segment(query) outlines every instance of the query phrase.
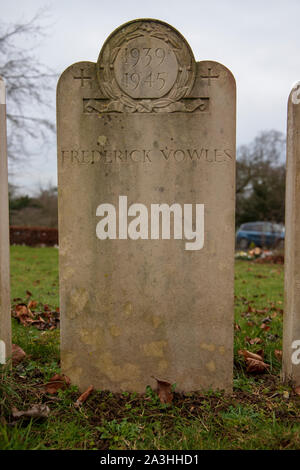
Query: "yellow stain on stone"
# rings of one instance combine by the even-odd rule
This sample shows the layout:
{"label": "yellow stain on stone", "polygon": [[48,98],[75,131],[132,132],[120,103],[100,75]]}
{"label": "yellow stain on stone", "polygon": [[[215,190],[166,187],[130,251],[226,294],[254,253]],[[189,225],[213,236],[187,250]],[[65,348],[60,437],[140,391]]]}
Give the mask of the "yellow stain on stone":
{"label": "yellow stain on stone", "polygon": [[225,347],[223,346],[219,346],[219,353],[223,355],[225,352]]}
{"label": "yellow stain on stone", "polygon": [[63,351],[62,349],[61,354],[61,362],[63,371],[65,372],[72,369],[74,365],[75,363],[76,365],[76,357],[74,353],[69,351]]}
{"label": "yellow stain on stone", "polygon": [[61,260],[66,254],[67,256],[68,251],[72,245],[72,239],[71,235],[66,235],[63,237],[61,237],[61,239],[59,243],[59,253]]}
{"label": "yellow stain on stone", "polygon": [[211,360],[211,361],[206,364],[206,368],[211,372],[215,372],[216,368],[214,361]]}
{"label": "yellow stain on stone", "polygon": [[137,365],[130,363],[123,363],[120,365],[114,363],[112,357],[111,353],[105,352],[98,357],[97,366],[101,372],[101,373],[106,375],[112,382],[125,382],[129,381],[131,382],[135,381],[138,382],[141,378],[141,374],[140,369]]}
{"label": "yellow stain on stone", "polygon": [[210,343],[201,343],[201,348],[208,351],[212,352],[215,351],[216,348],[214,344]]}
{"label": "yellow stain on stone", "polygon": [[116,337],[120,336],[122,331],[121,330],[117,325],[112,325],[110,328],[110,330],[111,336]]}
{"label": "yellow stain on stone", "polygon": [[75,273],[75,269],[72,267],[65,267],[64,271],[63,272],[63,280],[65,281],[69,279],[70,278],[72,278]]}
{"label": "yellow stain on stone", "polygon": [[165,372],[168,368],[168,362],[165,360],[160,360],[158,364],[158,368],[160,373],[161,373]]}
{"label": "yellow stain on stone", "polygon": [[70,307],[68,310],[69,314],[68,314],[71,318],[76,316],[79,313],[84,313],[84,310],[88,302],[89,298],[88,291],[84,288],[74,288],[73,290],[72,288],[71,296]]}
{"label": "yellow stain on stone", "polygon": [[83,343],[87,345],[98,345],[102,343],[103,341],[103,331],[101,328],[97,327],[95,328],[82,328],[80,331],[80,338],[82,342]]}
{"label": "yellow stain on stone", "polygon": [[98,137],[97,144],[103,146],[105,145],[107,141],[107,137],[104,135],[102,135]]}
{"label": "yellow stain on stone", "polygon": [[143,347],[144,351],[144,354],[149,357],[163,357],[164,355],[164,349],[167,345],[167,342],[163,340],[161,341],[156,341],[146,344],[145,343]]}
{"label": "yellow stain on stone", "polygon": [[123,310],[125,315],[128,317],[131,315],[132,315],[133,311],[133,306],[131,302],[126,302],[124,305]]}
{"label": "yellow stain on stone", "polygon": [[82,373],[82,368],[78,367],[74,366],[76,367],[72,367],[68,373],[68,375],[70,378],[72,383],[77,384],[81,383],[80,382],[80,380]]}
{"label": "yellow stain on stone", "polygon": [[157,315],[153,315],[152,318],[152,323],[154,327],[154,328],[158,328],[163,322],[163,321],[161,317]]}

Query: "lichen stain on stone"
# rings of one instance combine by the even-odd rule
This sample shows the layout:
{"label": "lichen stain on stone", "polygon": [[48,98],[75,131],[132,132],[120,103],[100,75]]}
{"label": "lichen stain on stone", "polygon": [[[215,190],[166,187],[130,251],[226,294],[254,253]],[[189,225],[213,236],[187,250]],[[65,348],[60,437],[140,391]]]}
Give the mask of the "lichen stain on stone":
{"label": "lichen stain on stone", "polygon": [[70,377],[72,383],[77,384],[81,383],[80,382],[80,379],[82,375],[82,368],[78,367],[74,366],[76,367],[72,367],[68,373],[66,375]]}
{"label": "lichen stain on stone", "polygon": [[210,343],[201,343],[201,348],[208,351],[212,352],[215,351],[216,347],[214,344]]}
{"label": "lichen stain on stone", "polygon": [[223,262],[219,263],[218,267],[220,271],[225,271],[227,268],[227,264],[225,263],[221,263]]}
{"label": "lichen stain on stone", "polygon": [[144,345],[143,347],[145,356],[152,357],[164,357],[164,349],[167,345],[167,342],[163,340],[161,341],[155,341]]}
{"label": "lichen stain on stone", "polygon": [[101,328],[97,327],[97,328],[90,329],[92,328],[82,328],[80,331],[80,338],[82,342],[83,343],[87,345],[98,345],[102,343],[103,341],[103,331]]}
{"label": "lichen stain on stone", "polygon": [[133,312],[133,306],[131,302],[126,302],[124,305],[123,309],[124,313],[127,317],[131,316]]}
{"label": "lichen stain on stone", "polygon": [[86,289],[84,288],[73,288],[71,292],[70,307],[68,310],[68,316],[74,315],[75,316],[79,313],[83,313],[85,309],[89,299],[89,295]]}
{"label": "lichen stain on stone", "polygon": [[65,281],[66,281],[74,276],[75,272],[75,271],[73,267],[65,267],[63,271],[62,280]]}
{"label": "lichen stain on stone", "polygon": [[168,362],[165,360],[160,360],[158,364],[158,368],[160,373],[161,373],[165,372],[168,368]]}
{"label": "lichen stain on stone", "polygon": [[71,251],[72,243],[72,239],[70,235],[66,235],[63,237],[61,237],[61,239],[59,243],[59,252],[60,258],[65,257],[63,256],[68,255],[69,251],[70,249]]}
{"label": "lichen stain on stone", "polygon": [[75,354],[73,352],[67,351],[63,351],[62,349],[61,354],[61,359],[62,367],[64,371],[72,369],[74,364],[76,360]]}
{"label": "lichen stain on stone", "polygon": [[103,146],[105,145],[107,141],[107,137],[104,135],[100,135],[97,140],[97,144]]}
{"label": "lichen stain on stone", "polygon": [[112,325],[110,328],[110,330],[111,336],[116,337],[120,336],[122,331],[121,330],[117,325]]}
{"label": "lichen stain on stone", "polygon": [[225,347],[223,346],[219,346],[218,350],[219,348],[219,353],[223,355],[224,353],[225,355]]}
{"label": "lichen stain on stone", "polygon": [[136,381],[138,382],[141,378],[141,373],[140,368],[136,364],[128,363],[118,365],[113,362],[112,356],[110,352],[105,352],[98,357],[97,365],[102,374],[105,374],[109,379],[111,381],[115,383],[118,382],[132,382]]}
{"label": "lichen stain on stone", "polygon": [[163,322],[163,320],[160,316],[156,315],[153,315],[152,318],[152,323],[154,327],[154,328],[158,328]]}
{"label": "lichen stain on stone", "polygon": [[210,371],[208,372],[215,372],[216,368],[215,362],[211,360],[211,361],[206,364],[206,368]]}

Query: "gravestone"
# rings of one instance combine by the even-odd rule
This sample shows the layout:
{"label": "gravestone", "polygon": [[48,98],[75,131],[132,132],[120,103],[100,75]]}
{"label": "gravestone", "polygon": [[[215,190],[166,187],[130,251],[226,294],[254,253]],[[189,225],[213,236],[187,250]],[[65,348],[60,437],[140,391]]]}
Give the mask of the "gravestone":
{"label": "gravestone", "polygon": [[234,215],[235,203],[235,122],[236,94],[234,77],[226,67],[213,61],[196,62],[190,47],[181,34],[169,25],[158,20],[144,19],[129,22],[115,30],[104,43],[97,62],[78,62],[66,69],[60,77],[57,93],[59,226],[61,326],[61,360],[63,372],[82,390],[91,384],[98,388],[117,392],[122,390],[144,392],[147,385],[154,386],[154,376],[177,384],[177,390],[192,391],[209,388],[230,390],[232,386],[233,346]]}
{"label": "gravestone", "polygon": [[6,133],[6,112],[5,85],[3,80],[0,76],[0,364],[4,364],[11,353],[11,324],[10,301],[10,286],[9,263],[9,228],[8,205],[8,181],[7,158]]}
{"label": "gravestone", "polygon": [[300,82],[298,82],[292,90],[289,97],[288,104],[287,147],[286,190],[285,219],[285,306],[283,328],[283,378],[285,382],[292,380],[296,386],[300,386]]}

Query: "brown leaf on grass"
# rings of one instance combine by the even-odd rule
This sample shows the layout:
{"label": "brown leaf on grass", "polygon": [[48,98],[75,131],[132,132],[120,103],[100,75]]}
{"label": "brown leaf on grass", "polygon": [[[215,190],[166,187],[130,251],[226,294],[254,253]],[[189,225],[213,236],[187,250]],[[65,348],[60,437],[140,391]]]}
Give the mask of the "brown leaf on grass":
{"label": "brown leaf on grass", "polygon": [[262,339],[258,337],[255,338],[251,339],[250,340],[249,342],[251,345],[256,344],[260,344],[262,343]]}
{"label": "brown leaf on grass", "polygon": [[247,350],[239,350],[238,353],[245,358],[245,361],[247,366],[246,371],[250,373],[261,373],[265,371],[269,366],[263,362],[263,350],[258,351],[258,353],[253,353]]}
{"label": "brown leaf on grass", "polygon": [[48,406],[44,404],[37,404],[32,406],[32,407],[25,411],[19,411],[17,408],[13,407],[12,410],[12,414],[14,418],[26,417],[39,418],[46,418],[50,415],[50,410]]}
{"label": "brown leaf on grass", "polygon": [[251,352],[247,350],[239,350],[238,353],[245,358],[245,361],[248,358],[255,359],[253,360],[258,360],[262,361],[263,359],[262,355],[256,354]]}
{"label": "brown leaf on grass", "polygon": [[268,308],[264,308],[266,309],[256,309],[255,313],[258,314],[262,314],[262,315],[267,313],[268,312]]}
{"label": "brown leaf on grass", "polygon": [[264,323],[263,322],[260,326],[260,328],[266,331],[270,330],[270,326],[269,326]]}
{"label": "brown leaf on grass", "polygon": [[71,383],[70,378],[64,375],[55,374],[45,386],[46,392],[50,394],[55,394],[60,389],[66,389]]}
{"label": "brown leaf on grass", "polygon": [[27,305],[22,303],[15,306],[15,314],[14,316],[25,326],[27,326],[29,324],[31,319],[34,318],[34,317],[31,311],[27,306]]}
{"label": "brown leaf on grass", "polygon": [[27,306],[29,310],[30,309],[35,309],[37,306],[37,301],[31,300],[30,300]]}
{"label": "brown leaf on grass", "polygon": [[32,312],[30,308],[35,309],[37,305],[37,302],[32,300],[28,302],[28,305],[24,303],[20,303],[12,307],[12,316],[17,319],[20,323],[26,327],[29,326],[33,326],[40,330],[52,329],[59,327],[59,311],[55,310],[51,311],[48,305],[45,305],[45,311],[34,311]]}
{"label": "brown leaf on grass", "polygon": [[77,407],[81,406],[87,399],[94,389],[95,388],[91,385],[77,400],[74,405]]}
{"label": "brown leaf on grass", "polygon": [[265,371],[269,366],[270,365],[266,364],[261,360],[254,359],[250,357],[245,358],[245,359],[247,366],[247,367],[246,371],[250,373],[261,373]]}
{"label": "brown leaf on grass", "polygon": [[234,327],[236,331],[240,331],[241,329],[241,328],[236,322],[234,326]]}
{"label": "brown leaf on grass", "polygon": [[279,362],[282,361],[282,350],[277,350],[277,348],[274,352],[275,356]]}
{"label": "brown leaf on grass", "polygon": [[12,363],[14,366],[16,365],[25,359],[26,355],[22,348],[15,344],[12,344]]}
{"label": "brown leaf on grass", "polygon": [[31,297],[32,295],[32,293],[28,290],[27,289],[26,293],[28,297]]}
{"label": "brown leaf on grass", "polygon": [[171,389],[172,385],[168,382],[164,380],[153,377],[157,382],[157,393],[159,397],[161,403],[171,403],[173,399],[173,394]]}

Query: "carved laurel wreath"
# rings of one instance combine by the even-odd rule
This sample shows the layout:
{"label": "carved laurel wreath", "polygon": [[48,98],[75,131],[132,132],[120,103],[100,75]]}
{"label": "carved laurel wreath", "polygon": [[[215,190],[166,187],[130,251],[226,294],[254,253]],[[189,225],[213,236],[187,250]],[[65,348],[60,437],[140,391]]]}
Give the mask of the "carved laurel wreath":
{"label": "carved laurel wreath", "polygon": [[[160,23],[140,21],[142,22],[133,22],[122,29],[118,30],[116,34],[111,36],[104,46],[100,54],[97,65],[98,80],[101,90],[106,97],[111,100],[104,111],[109,112],[113,111],[120,112],[160,112],[160,110],[166,112],[183,111],[184,104],[180,100],[188,94],[192,87],[195,79],[195,62],[191,51],[183,38],[179,37],[178,33],[165,25]],[[123,44],[135,39],[144,36],[148,36],[158,38],[171,45],[176,56],[178,64],[178,73],[175,83],[171,89],[164,97],[152,99],[135,99],[124,93],[119,86],[115,78],[114,71],[114,63],[119,51]]]}

